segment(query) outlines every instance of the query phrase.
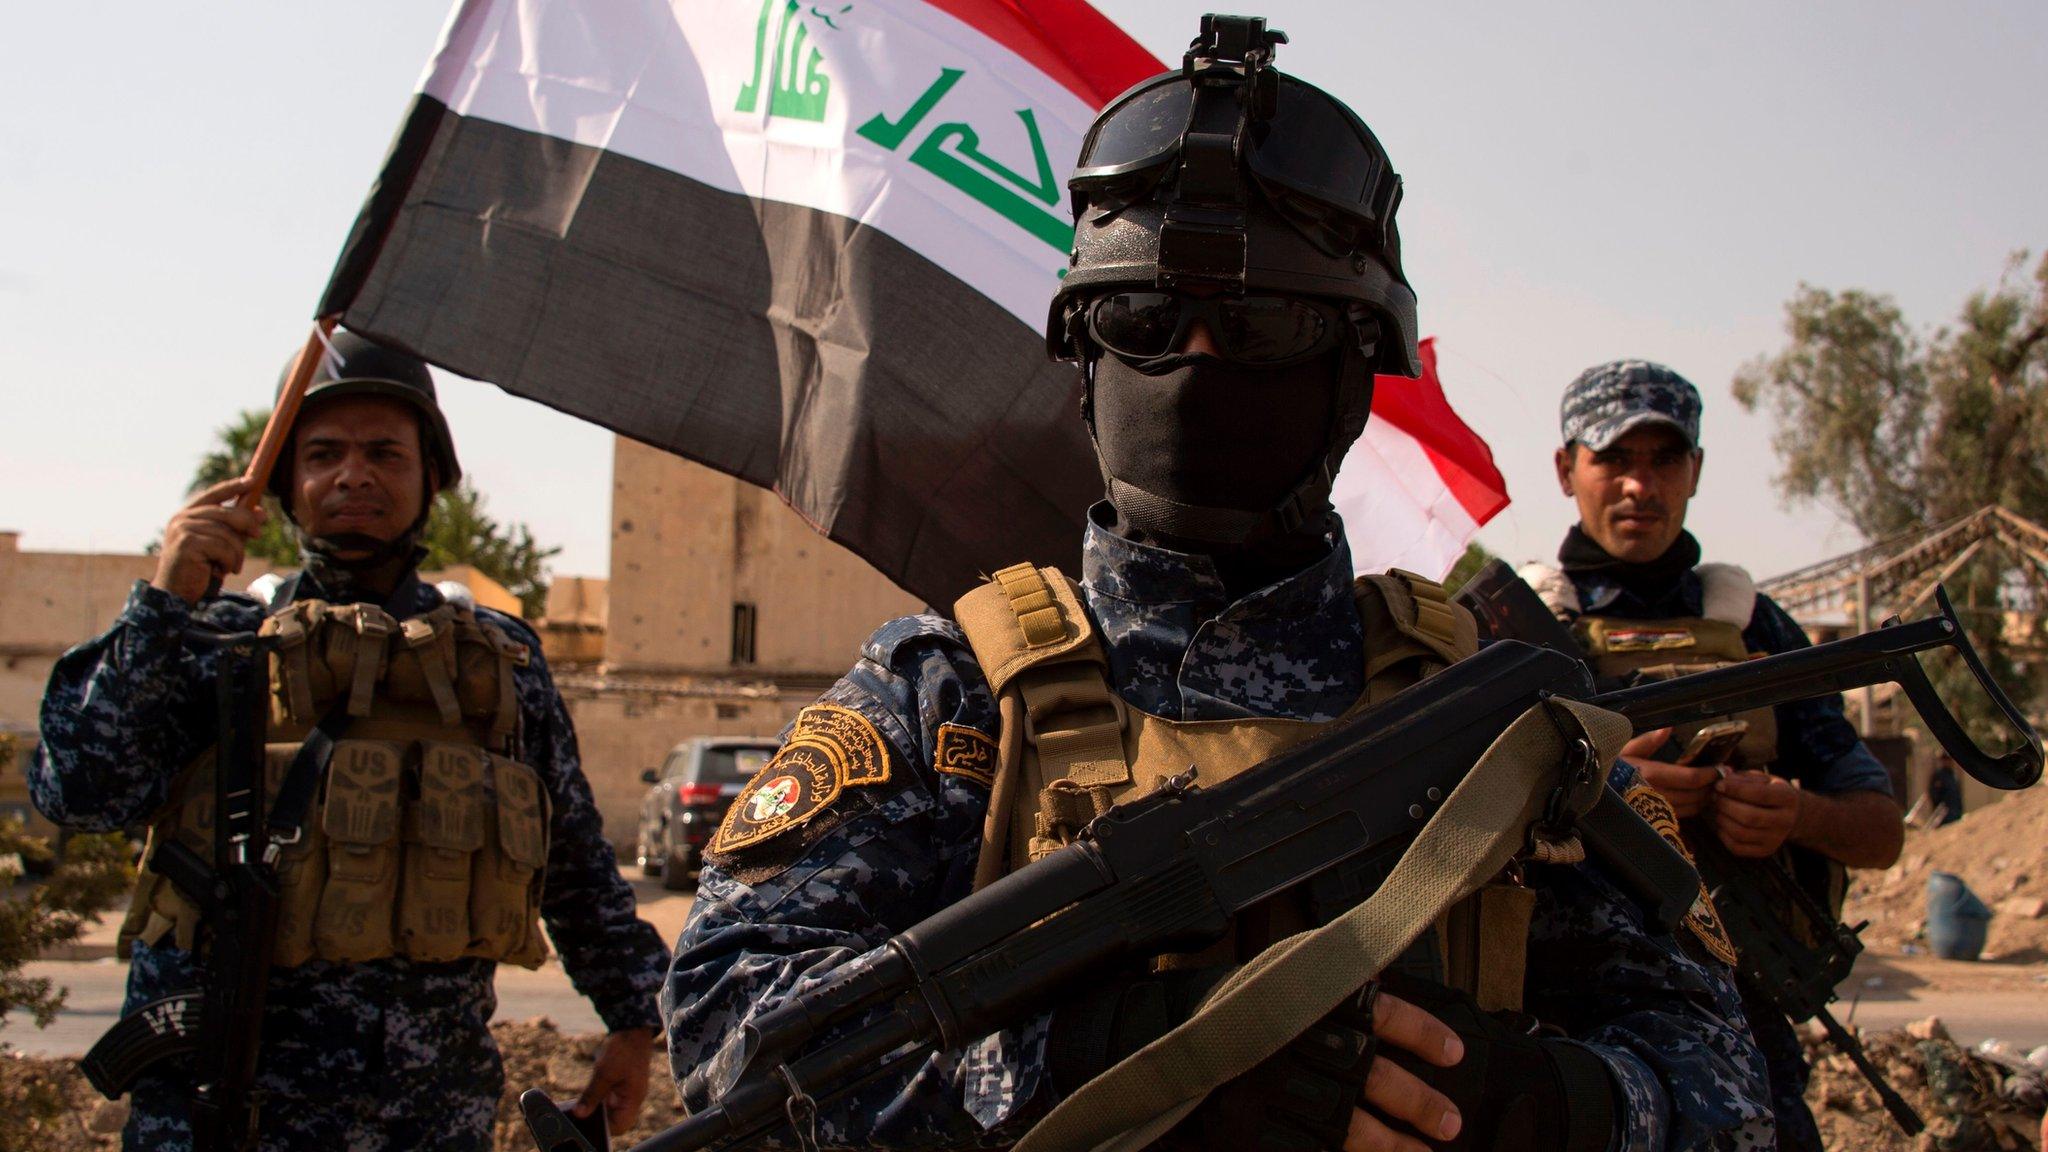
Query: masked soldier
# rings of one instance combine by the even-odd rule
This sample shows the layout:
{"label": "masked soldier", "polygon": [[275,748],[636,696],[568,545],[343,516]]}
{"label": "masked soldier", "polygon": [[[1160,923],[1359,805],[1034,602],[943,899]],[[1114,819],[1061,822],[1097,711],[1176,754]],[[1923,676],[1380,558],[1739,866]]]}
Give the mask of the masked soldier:
{"label": "masked soldier", "polygon": [[[1078,218],[1075,258],[1050,307],[1049,346],[1086,372],[1084,410],[1108,491],[1087,524],[1079,579],[1021,564],[959,601],[956,622],[929,615],[894,620],[875,632],[856,667],[795,720],[783,750],[739,798],[719,832],[662,998],[674,1068],[693,1109],[724,1089],[747,1021],[975,888],[1068,843],[1093,816],[1195,763],[1202,782],[1224,779],[1473,652],[1474,625],[1435,583],[1404,573],[1358,580],[1329,493],[1339,462],[1367,420],[1373,372],[1416,372],[1414,298],[1401,270],[1393,216],[1401,185],[1368,127],[1332,97],[1270,67],[1277,36],[1256,19],[1210,17],[1181,70],[1144,82],[1112,103],[1089,132],[1071,185]],[[1761,1072],[1725,969],[1648,930],[1633,904],[1589,864],[1528,865],[1521,885],[1502,879],[1423,934],[1378,995],[1369,990],[1250,1073],[1218,1088],[1160,1147],[1266,1149],[1522,1148],[1608,1150],[1755,1146],[1769,1141]],[[1215,949],[1103,981],[1051,1014],[819,1106],[815,1139],[822,1146],[990,1146],[1014,1142],[1047,1108],[1183,1019],[1219,974],[1281,936],[1327,918],[1303,893],[1286,893],[1244,915]],[[843,789],[792,787],[823,748],[857,770]]]}
{"label": "masked soldier", "polygon": [[[297,530],[307,562],[267,603],[216,591],[220,575],[237,570],[266,513],[236,506],[248,485],[234,479],[201,492],[168,522],[155,578],[136,587],[111,629],[57,662],[42,707],[43,742],[29,776],[35,805],[69,828],[108,830],[148,823],[153,844],[183,842],[210,861],[218,649],[189,640],[193,632],[259,632],[272,639],[266,804],[276,814],[284,769],[317,740],[331,742],[298,839],[277,860],[279,908],[256,1079],[262,1148],[487,1149],[504,1078],[490,1031],[497,962],[537,967],[546,956],[542,920],[578,989],[592,1000],[609,1031],[577,1110],[607,1107],[615,1127],[629,1123],[644,1097],[665,949],[654,929],[637,918],[580,766],[573,729],[532,634],[517,618],[449,601],[415,575],[430,500],[461,477],[454,447],[425,363],[344,332],[314,378],[270,486]],[[199,911],[185,895],[145,866],[121,938],[133,948],[126,1012],[199,984]],[[188,1149],[192,1071],[163,1060],[135,1084],[125,1148]]]}
{"label": "masked soldier", "polygon": [[[1563,494],[1575,498],[1580,516],[1559,550],[1560,569],[1531,565],[1522,574],[1577,636],[1600,676],[1616,683],[1636,676],[1661,677],[1809,646],[1803,632],[1739,567],[1701,563],[1701,547],[1682,525],[1704,463],[1698,440],[1701,400],[1693,385],[1666,366],[1629,359],[1591,367],[1568,386],[1560,406],[1564,445],[1555,456]],[[1623,752],[1695,836],[1712,835],[1739,857],[1783,856],[1794,877],[1820,901],[1839,911],[1845,866],[1883,868],[1895,862],[1903,841],[1902,813],[1890,793],[1889,776],[1844,718],[1839,696],[1778,706],[1724,722],[1718,747],[1698,726],[1640,734]],[[1809,1074],[1801,1044],[1787,1020],[1745,982],[1742,989],[1748,1018],[1768,1064],[1781,1149],[1818,1152],[1822,1143],[1803,1095]]]}

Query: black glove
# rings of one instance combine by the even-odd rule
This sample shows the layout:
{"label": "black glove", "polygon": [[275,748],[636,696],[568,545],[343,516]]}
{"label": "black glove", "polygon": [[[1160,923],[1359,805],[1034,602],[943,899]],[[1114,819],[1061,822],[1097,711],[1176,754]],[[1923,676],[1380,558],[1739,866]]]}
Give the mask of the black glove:
{"label": "black glove", "polygon": [[[1371,985],[1266,1061],[1218,1089],[1153,1147],[1164,1152],[1201,1152],[1221,1148],[1236,1152],[1335,1152],[1342,1147],[1371,1062]],[[1234,969],[1223,967],[1172,971],[1113,985],[1087,994],[1054,1011],[1046,1064],[1054,1089],[1064,1096],[1188,1018],[1210,990]]]}
{"label": "black glove", "polygon": [[1431,1145],[1455,1152],[1602,1152],[1610,1146],[1617,1116],[1612,1082],[1604,1062],[1584,1047],[1566,1040],[1536,1035],[1534,1019],[1521,1013],[1486,1013],[1467,995],[1430,982],[1390,975],[1384,982],[1388,992],[1427,1011],[1459,1034],[1466,1050],[1461,1062],[1442,1069],[1390,1045],[1384,1055],[1448,1097],[1459,1108],[1463,1123],[1456,1139]]}
{"label": "black glove", "polygon": [[1369,983],[1267,1060],[1212,1092],[1194,1111],[1154,1146],[1162,1152],[1339,1152],[1346,1141],[1353,1110],[1359,1105],[1376,1046],[1372,1035],[1372,1012],[1378,986]]}

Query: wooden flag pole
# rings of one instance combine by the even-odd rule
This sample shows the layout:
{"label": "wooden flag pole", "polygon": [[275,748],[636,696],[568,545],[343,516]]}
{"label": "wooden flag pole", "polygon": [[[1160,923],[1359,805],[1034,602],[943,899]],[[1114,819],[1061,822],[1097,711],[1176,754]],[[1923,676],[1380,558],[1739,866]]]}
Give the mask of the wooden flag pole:
{"label": "wooden flag pole", "polygon": [[262,499],[271,474],[281,455],[325,346],[337,323],[337,318],[331,316],[317,319],[292,367],[288,378],[277,396],[270,416],[243,477],[251,486],[236,502],[242,508],[255,508]]}

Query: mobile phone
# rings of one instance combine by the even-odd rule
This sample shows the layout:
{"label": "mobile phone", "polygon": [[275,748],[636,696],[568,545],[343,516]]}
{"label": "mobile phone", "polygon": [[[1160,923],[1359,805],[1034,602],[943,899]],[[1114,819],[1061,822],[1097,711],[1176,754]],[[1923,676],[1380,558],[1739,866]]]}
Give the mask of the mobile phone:
{"label": "mobile phone", "polygon": [[1675,762],[1682,765],[1717,766],[1725,764],[1747,734],[1750,726],[1747,721],[1729,720],[1704,725],[1688,740]]}

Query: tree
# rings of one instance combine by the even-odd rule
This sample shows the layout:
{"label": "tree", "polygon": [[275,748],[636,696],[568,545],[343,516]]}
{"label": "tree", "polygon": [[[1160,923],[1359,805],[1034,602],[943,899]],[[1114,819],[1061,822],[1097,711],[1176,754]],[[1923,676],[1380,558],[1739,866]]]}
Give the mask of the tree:
{"label": "tree", "polygon": [[[530,620],[543,613],[548,584],[547,560],[561,551],[559,547],[541,548],[524,523],[502,525],[484,513],[485,498],[467,479],[437,497],[420,540],[428,554],[422,566],[429,570],[468,563],[501,584],[521,600],[523,614]],[[234,422],[218,430],[218,445],[201,460],[190,488],[192,492],[244,473],[269,417],[268,410],[248,410]],[[265,496],[264,506],[271,513],[263,531],[248,549],[249,556],[287,567],[300,563],[300,552],[296,537],[274,498]]]}
{"label": "tree", "polygon": [[1469,542],[1461,556],[1442,581],[1444,588],[1453,595],[1487,563],[1496,556],[1476,541]]}
{"label": "tree", "polygon": [[420,541],[429,552],[423,566],[432,569],[459,563],[470,564],[500,583],[521,600],[523,616],[532,620],[543,613],[548,587],[546,561],[561,551],[559,547],[541,548],[523,522],[503,526],[484,513],[485,497],[466,479],[438,497]]}
{"label": "tree", "polygon": [[[203,457],[196,471],[189,491],[194,492],[242,475],[252,457],[268,420],[269,410],[243,411],[236,421],[217,430],[218,446]],[[266,495],[262,504],[270,516],[256,539],[248,546],[247,555],[281,567],[295,566],[300,560],[299,547],[275,497]]]}
{"label": "tree", "polygon": [[[104,835],[74,835],[65,844],[62,862],[45,881],[23,894],[0,898],[0,1028],[14,1010],[27,1010],[38,1028],[48,1026],[62,1007],[67,992],[48,978],[22,976],[22,967],[52,946],[76,940],[89,919],[97,919],[135,880],[127,840],[118,833]],[[0,1082],[0,1107],[6,1110],[10,1122],[0,1125],[0,1152],[45,1147],[49,1128],[66,1109],[62,1086],[50,1078],[14,1075]],[[12,815],[0,821],[0,856],[9,882],[19,877],[19,861],[25,858],[48,859],[52,849],[43,839],[24,835],[21,818]],[[0,732],[0,772],[13,771],[19,748],[15,735]]]}
{"label": "tree", "polygon": [[[1872,541],[1936,523],[1995,504],[2035,521],[2048,521],[2048,255],[2027,273],[2028,253],[2014,255],[1997,284],[1968,298],[1954,327],[1916,335],[1891,298],[1857,290],[1834,292],[1804,284],[1786,307],[1789,344],[1781,353],[1745,364],[1734,380],[1735,397],[1749,411],[1766,410],[1776,418],[1773,444],[1784,466],[1776,481],[1787,498],[1831,506]],[[2022,673],[2006,655],[2005,611],[2016,607],[2039,611],[2046,591],[2038,567],[2018,565],[2003,549],[1986,549],[1949,582],[1973,617],[1970,631],[2003,684]],[[2040,616],[2034,616],[2034,641],[2042,639]],[[1985,705],[1971,709],[1981,722]]]}

